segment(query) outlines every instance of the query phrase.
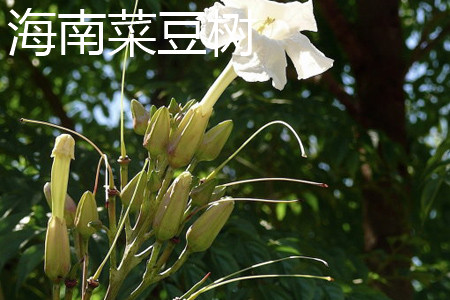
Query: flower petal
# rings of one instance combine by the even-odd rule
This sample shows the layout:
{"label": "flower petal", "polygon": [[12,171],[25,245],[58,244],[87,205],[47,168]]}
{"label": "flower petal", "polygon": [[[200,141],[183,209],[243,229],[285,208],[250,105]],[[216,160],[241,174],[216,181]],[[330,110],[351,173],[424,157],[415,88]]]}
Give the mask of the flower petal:
{"label": "flower petal", "polygon": [[[269,18],[279,21],[281,20],[287,23],[290,29],[291,34],[302,30],[317,31],[317,27],[313,12],[313,5],[312,0],[304,3],[298,2],[298,1],[286,3],[279,3],[274,1],[264,0],[248,0],[244,1],[228,0],[221,0],[228,7],[240,8],[246,11],[246,16],[250,16],[253,20],[253,29],[256,29]],[[285,37],[280,37],[277,39],[282,39]]]}
{"label": "flower petal", "polygon": [[298,75],[298,79],[305,79],[322,73],[328,69],[333,66],[333,60],[327,57],[313,45],[307,37],[300,33],[297,34],[288,39],[284,40],[284,44],[286,51],[288,55],[292,61],[296,69]]}
{"label": "flower petal", "polygon": [[233,18],[224,18],[224,14],[236,15],[240,19],[246,18],[244,10],[231,7],[228,7],[216,2],[212,7],[205,9],[204,14],[197,18],[201,23],[200,37],[201,41],[207,48],[214,49],[218,49],[231,43],[239,37],[233,36],[228,33],[226,26],[228,26],[229,30],[233,30]]}
{"label": "flower petal", "polygon": [[282,90],[287,82],[285,69],[287,65],[284,49],[281,41],[273,40],[263,36],[259,35],[254,32],[252,42],[252,52],[250,56],[245,56],[241,54],[248,49],[249,40],[247,38],[241,41],[238,47],[233,54],[232,60],[234,69],[237,74],[245,80],[250,82],[261,81],[266,81],[272,78],[272,85],[277,89]]}

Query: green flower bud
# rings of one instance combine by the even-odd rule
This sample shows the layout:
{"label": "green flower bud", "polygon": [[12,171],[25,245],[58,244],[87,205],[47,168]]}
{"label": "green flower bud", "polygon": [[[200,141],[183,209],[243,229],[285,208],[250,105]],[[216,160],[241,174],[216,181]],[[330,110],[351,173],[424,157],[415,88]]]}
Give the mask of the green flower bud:
{"label": "green flower bud", "polygon": [[133,128],[136,134],[143,135],[145,134],[150,116],[149,114],[141,103],[133,99],[131,102],[131,109],[133,121]]}
{"label": "green flower bud", "polygon": [[150,118],[156,113],[157,109],[158,108],[154,105],[151,105],[150,110]]}
{"label": "green flower bud", "polygon": [[176,235],[182,220],[183,215],[186,208],[192,179],[192,175],[188,172],[183,172],[175,179],[163,197],[156,212],[153,222],[153,227],[156,238],[160,241],[168,240]]}
{"label": "green flower bud", "polygon": [[215,179],[211,179],[213,180],[210,180],[200,184],[193,188],[190,194],[192,201],[192,205],[197,206],[201,206],[205,205],[209,202],[213,192],[217,184],[217,180]]}
{"label": "green flower bud", "polygon": [[200,161],[210,161],[215,159],[219,154],[224,146],[230,135],[233,127],[233,120],[228,120],[223,122],[222,122],[217,125],[206,132],[200,145],[196,153],[196,158]]}
{"label": "green flower bud", "polygon": [[160,107],[152,116],[151,120],[148,125],[147,129],[145,133],[143,145],[149,152],[151,156],[156,156],[161,154],[166,153],[167,144],[169,140],[170,126],[170,116],[167,107]]}
{"label": "green flower bud", "polygon": [[97,231],[95,227],[89,225],[90,222],[98,222],[99,219],[96,202],[93,193],[87,190],[82,196],[79,203],[76,211],[75,220],[75,226],[77,230],[84,238],[88,238]]}
{"label": "green flower bud", "polygon": [[152,171],[150,175],[150,177],[147,183],[147,187],[150,192],[152,193],[156,192],[161,188],[162,182],[160,176],[154,171]]}
{"label": "green flower bud", "polygon": [[56,216],[52,216],[49,220],[47,228],[45,244],[44,270],[46,274],[53,282],[57,282],[68,274],[71,265],[70,258],[70,251],[68,234],[65,220]]}
{"label": "green flower bud", "polygon": [[[141,206],[142,202],[144,198],[144,193],[145,187],[147,180],[147,173],[144,171],[140,171],[142,172],[137,173],[135,177],[130,181],[128,183],[123,189],[120,195],[122,203],[126,206],[129,205],[137,186],[138,188],[135,198],[131,206],[130,211],[133,212],[138,212]],[[138,185],[139,177],[141,173],[143,177],[141,183]]]}
{"label": "green flower bud", "polygon": [[69,134],[62,134],[56,138],[54,147],[50,157],[54,158],[51,173],[52,209],[52,215],[56,216],[62,219],[64,218],[64,210],[67,191],[70,163],[71,159],[74,159],[74,149],[75,141]]}
{"label": "green flower bud", "polygon": [[174,98],[172,98],[169,104],[168,108],[169,112],[173,115],[178,114],[176,113],[180,112],[181,108],[180,107]]}
{"label": "green flower bud", "polygon": [[191,225],[186,234],[187,248],[192,252],[201,252],[207,250],[212,244],[218,234],[228,219],[234,207],[234,201],[226,201],[224,202],[216,203],[212,205]]}
{"label": "green flower bud", "polygon": [[224,196],[226,191],[226,187],[224,186],[217,186],[212,194],[212,195],[209,201],[211,202],[216,201],[220,199]]}
{"label": "green flower bud", "polygon": [[182,113],[186,113],[193,105],[197,103],[198,102],[194,99],[190,99],[192,100],[187,101],[185,105],[182,107],[181,112]]}
{"label": "green flower bud", "polygon": [[168,147],[169,163],[172,168],[179,168],[185,166],[190,162],[198,147],[202,139],[212,111],[210,110],[203,114],[203,108],[198,104],[196,104],[190,108],[184,116],[180,123],[171,133]]}
{"label": "green flower bud", "polygon": [[[74,224],[74,220],[77,206],[76,205],[73,199],[67,194],[66,193],[64,212],[64,219],[66,220],[66,224],[68,228],[73,228]],[[44,186],[43,191],[44,189],[44,194],[50,209],[52,209],[51,196],[51,186],[50,182],[47,182]]]}

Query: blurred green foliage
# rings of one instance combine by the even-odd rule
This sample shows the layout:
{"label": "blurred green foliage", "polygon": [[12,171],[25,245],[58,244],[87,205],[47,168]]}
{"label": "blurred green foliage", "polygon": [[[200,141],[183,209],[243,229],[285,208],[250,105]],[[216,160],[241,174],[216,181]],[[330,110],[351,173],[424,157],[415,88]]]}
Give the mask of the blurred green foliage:
{"label": "blurred green foliage", "polygon": [[[262,273],[331,275],[335,282],[300,279],[269,279],[236,283],[208,292],[203,299],[388,299],[372,283],[390,281],[369,270],[364,249],[361,166],[367,161],[376,168],[385,168],[385,158],[396,159],[399,148],[382,133],[365,129],[351,116],[335,95],[314,80],[298,81],[292,78],[283,92],[275,91],[269,82],[249,84],[237,78],[215,107],[212,125],[231,118],[235,125],[228,144],[215,162],[199,165],[205,172],[223,160],[259,127],[272,120],[285,120],[296,129],[305,143],[309,158],[301,158],[295,140],[281,127],[270,128],[254,140],[224,170],[220,182],[259,177],[290,177],[328,183],[328,189],[282,182],[256,183],[233,187],[228,194],[235,196],[275,199],[302,199],[301,203],[276,205],[240,202],[223,232],[207,252],[194,255],[178,274],[148,292],[148,299],[171,299],[182,294],[210,271],[212,280],[259,262],[291,255],[307,255],[327,260],[329,269],[310,261],[289,261],[260,269]],[[48,209],[42,190],[44,183],[50,179],[50,154],[54,138],[59,132],[51,128],[19,123],[21,117],[48,121],[69,126],[89,137],[113,160],[119,157],[118,98],[120,87],[122,51],[111,59],[108,55],[94,56],[76,54],[75,48],[65,56],[60,55],[60,20],[54,20],[56,50],[46,57],[36,57],[33,52],[18,48],[14,57],[8,55],[15,32],[6,25],[15,21],[8,11],[12,8],[21,15],[29,6],[36,12],[76,13],[82,8],[93,13],[118,13],[123,8],[131,9],[131,1],[44,1],[1,1],[0,22],[0,279],[0,299],[47,299],[52,287],[43,273],[43,247]],[[417,44],[429,35],[437,39],[432,48],[411,65],[405,79],[407,138],[411,149],[403,158],[412,179],[412,205],[408,208],[413,230],[404,240],[413,248],[411,272],[407,278],[415,288],[415,299],[445,299],[450,292],[450,191],[448,118],[450,107],[449,95],[450,43],[448,36],[440,37],[441,32],[448,32],[449,6],[442,1],[401,1],[400,14],[405,42],[405,56],[411,55]],[[229,50],[215,59],[212,55],[148,55],[136,48],[136,55],[128,64],[126,79],[126,104],[134,97],[146,106],[167,104],[172,96],[182,102],[193,98],[200,99],[230,58]],[[347,93],[354,95],[356,78],[349,66],[348,56],[339,46],[325,17],[318,12],[319,32],[308,34],[318,48],[336,61],[330,72]],[[78,200],[84,191],[93,188],[98,156],[89,145],[78,139],[69,185],[69,195]],[[173,1],[141,0],[139,6],[146,12],[200,11],[213,1]],[[138,171],[145,154],[140,138],[133,133],[130,125],[131,113],[126,110],[126,142],[132,176]],[[98,234],[91,246],[92,255],[91,266],[97,266],[107,249],[106,235]],[[357,19],[355,1],[337,1],[349,20]],[[133,289],[143,270],[138,266],[121,291],[122,298]],[[163,32],[162,22],[155,21],[151,31],[158,40],[162,40]],[[116,33],[111,26],[105,24],[105,40]],[[376,142],[384,145],[382,153],[374,150]],[[97,198],[100,207],[104,204],[101,192]],[[105,288],[104,284],[96,291],[101,295]],[[155,49],[165,46],[157,43]],[[113,165],[117,175],[118,164]]]}

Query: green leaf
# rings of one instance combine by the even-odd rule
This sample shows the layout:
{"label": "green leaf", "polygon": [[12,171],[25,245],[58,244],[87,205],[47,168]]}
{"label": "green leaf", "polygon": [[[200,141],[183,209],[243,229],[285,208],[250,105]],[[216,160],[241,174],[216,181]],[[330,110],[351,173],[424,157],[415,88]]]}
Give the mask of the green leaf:
{"label": "green leaf", "polygon": [[44,257],[44,244],[39,244],[30,247],[25,250],[21,256],[18,263],[17,268],[17,273],[16,294],[19,289],[33,270],[43,261]]}
{"label": "green leaf", "polygon": [[26,213],[22,212],[20,213],[19,213],[8,215],[4,217],[0,218],[0,235],[7,234],[5,233],[10,233],[13,229],[19,222],[20,220],[26,216]]}
{"label": "green leaf", "polygon": [[327,283],[323,285],[323,289],[329,300],[344,300],[345,298],[345,296],[340,286],[335,283]]}
{"label": "green leaf", "polygon": [[12,258],[18,256],[21,244],[28,240],[34,233],[32,230],[24,230],[12,232],[7,235],[0,236],[0,246],[1,244],[0,252],[0,273],[3,268],[6,262]]}
{"label": "green leaf", "polygon": [[428,216],[429,212],[430,212],[437,195],[440,188],[444,180],[443,178],[437,178],[435,179],[429,180],[426,184],[423,190],[421,197],[421,214],[422,220],[425,220]]}

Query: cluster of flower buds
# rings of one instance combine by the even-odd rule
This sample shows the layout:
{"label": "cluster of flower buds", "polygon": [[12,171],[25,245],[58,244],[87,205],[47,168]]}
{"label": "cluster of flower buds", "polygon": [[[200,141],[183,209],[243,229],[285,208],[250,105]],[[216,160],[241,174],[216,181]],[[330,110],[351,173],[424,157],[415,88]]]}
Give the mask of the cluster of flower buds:
{"label": "cluster of flower buds", "polygon": [[[151,220],[150,225],[157,241],[163,242],[171,239],[179,235],[193,208],[198,208],[200,212],[209,205],[206,211],[198,217],[188,231],[187,237],[189,248],[194,252],[206,250],[212,243],[230,215],[234,205],[233,201],[211,203],[223,197],[225,193],[225,187],[217,186],[217,179],[210,179],[206,181],[198,180],[188,171],[183,172],[176,177],[171,184],[166,186],[166,190],[159,191],[165,167],[158,169],[158,162],[165,166],[169,166],[172,170],[184,167],[194,162],[209,161],[217,158],[229,137],[233,127],[233,122],[229,120],[223,122],[206,131],[212,111],[193,100],[181,106],[173,98],[169,105],[158,108],[152,106],[149,112],[144,106],[134,99],[131,105],[135,133],[143,136],[143,145],[148,152],[150,159],[154,162],[147,170],[143,170],[134,177],[124,188],[121,193],[122,204],[126,207],[130,206],[130,211],[138,213],[140,209],[151,207],[154,211],[149,213]],[[153,201],[153,205],[144,205],[146,201]],[[160,197],[150,197],[151,194],[160,194]]]}
{"label": "cluster of flower buds", "polygon": [[[194,158],[197,162],[214,160],[218,156],[229,137],[234,123],[230,120],[225,121],[212,128],[205,133],[212,111],[211,109],[206,109],[199,103],[193,100],[187,102],[184,106],[180,106],[173,98],[168,107],[164,106],[156,109],[153,105],[149,112],[138,101],[133,100],[131,106],[132,114],[133,118],[134,130],[137,134],[144,135],[143,141],[143,145],[148,151],[151,157],[155,157],[162,156],[167,158],[169,165],[174,169],[187,166]],[[146,127],[145,131],[142,129]]]}

